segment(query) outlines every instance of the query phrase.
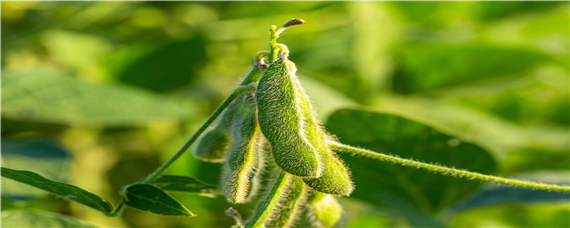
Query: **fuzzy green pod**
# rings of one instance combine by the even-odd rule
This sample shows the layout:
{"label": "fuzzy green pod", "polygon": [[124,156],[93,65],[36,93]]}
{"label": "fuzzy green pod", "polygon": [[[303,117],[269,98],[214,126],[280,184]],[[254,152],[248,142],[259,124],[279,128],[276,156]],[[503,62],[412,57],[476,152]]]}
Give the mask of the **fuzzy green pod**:
{"label": "fuzzy green pod", "polygon": [[324,165],[325,164],[322,177],[316,178],[303,178],[304,182],[313,189],[320,192],[329,194],[344,195],[348,196],[353,190],[353,184],[348,170],[342,162],[328,147],[325,153],[321,154],[321,158]]}
{"label": "fuzzy green pod", "polygon": [[309,209],[310,217],[312,222],[315,227],[324,228],[329,228],[334,226],[339,223],[342,217],[343,213],[342,207],[338,201],[331,195],[315,191],[314,190],[312,194],[309,198]]}
{"label": "fuzzy green pod", "polygon": [[257,188],[253,185],[258,182],[253,180],[255,172],[259,167],[260,163],[256,148],[260,146],[259,142],[262,137],[259,130],[257,118],[255,99],[252,94],[245,94],[236,101],[236,110],[231,129],[232,137],[232,142],[229,149],[229,153],[222,170],[222,189],[229,203],[244,203],[254,194]]}
{"label": "fuzzy green pod", "polygon": [[312,112],[311,110],[303,110],[300,104],[304,99],[308,100],[306,96],[302,91],[300,84],[295,74],[296,68],[294,64],[283,56],[279,56],[268,68],[260,79],[256,92],[258,109],[258,115],[261,131],[271,144],[273,157],[276,164],[285,171],[294,175],[308,177],[317,177],[321,175],[321,163],[319,159],[317,149],[312,145],[313,141],[319,140],[306,133],[307,125],[316,125],[313,123],[307,123],[303,113]]}
{"label": "fuzzy green pod", "polygon": [[209,162],[220,163],[224,161],[231,142],[230,128],[232,124],[233,117],[235,112],[235,100],[224,111],[221,115],[219,120],[216,126],[211,129],[203,134],[196,146],[192,152],[195,157],[201,160]]}
{"label": "fuzzy green pod", "polygon": [[302,180],[298,177],[293,177],[289,180],[284,192],[280,197],[278,204],[273,210],[267,221],[264,223],[265,227],[271,227],[288,228],[293,226],[295,222],[299,219],[302,212],[306,203],[306,198],[308,189]]}

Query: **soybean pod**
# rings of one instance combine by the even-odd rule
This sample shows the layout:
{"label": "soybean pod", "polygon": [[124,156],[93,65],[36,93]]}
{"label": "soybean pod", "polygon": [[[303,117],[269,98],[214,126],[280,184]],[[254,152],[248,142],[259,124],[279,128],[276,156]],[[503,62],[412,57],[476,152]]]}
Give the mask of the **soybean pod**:
{"label": "soybean pod", "polygon": [[236,100],[236,108],[235,115],[231,129],[232,136],[233,140],[230,146],[228,158],[223,166],[222,175],[222,189],[229,203],[245,203],[252,194],[256,188],[252,186],[258,182],[253,180],[255,172],[259,167],[260,163],[259,160],[261,155],[256,154],[259,142],[262,137],[259,131],[256,109],[255,99],[251,93],[247,93],[242,96],[240,100]]}
{"label": "soybean pod", "polygon": [[300,104],[307,96],[303,93],[299,93],[300,89],[300,85],[295,74],[296,69],[295,65],[284,56],[280,56],[270,65],[261,78],[258,85],[256,94],[257,100],[259,122],[261,131],[271,144],[273,157],[276,164],[285,171],[294,175],[308,177],[317,177],[321,175],[321,162],[319,159],[317,150],[312,144],[313,138],[306,133],[304,113]]}

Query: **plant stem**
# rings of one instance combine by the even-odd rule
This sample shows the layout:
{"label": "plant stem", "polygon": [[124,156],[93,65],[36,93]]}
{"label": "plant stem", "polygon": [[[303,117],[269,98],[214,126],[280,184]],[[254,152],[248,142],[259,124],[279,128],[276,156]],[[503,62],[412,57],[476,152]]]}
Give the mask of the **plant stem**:
{"label": "plant stem", "polygon": [[121,199],[115,208],[112,212],[108,214],[108,216],[113,217],[117,216],[120,212],[124,206],[125,205],[124,202],[124,198],[121,198]]}
{"label": "plant stem", "polygon": [[171,165],[191,146],[193,142],[197,140],[198,138],[209,126],[238,95],[244,92],[248,91],[252,91],[254,88],[250,86],[238,86],[232,92],[222,103],[206,121],[183,145],[175,154],[154,172],[144,179],[141,183],[150,183],[154,180],[160,175]]}
{"label": "plant stem", "polygon": [[436,172],[438,173],[471,179],[475,179],[492,182],[536,189],[565,192],[570,192],[570,186],[564,186],[531,182],[518,180],[483,174],[436,165],[420,162],[380,153],[364,149],[354,147],[331,141],[327,141],[327,145],[333,150],[339,152],[351,153],[387,162],[390,162],[406,166],[410,166]]}
{"label": "plant stem", "polygon": [[276,41],[278,37],[278,33],[277,35],[275,30],[277,26],[273,25],[270,30],[270,40],[268,41],[270,48],[270,53],[268,57],[269,61],[269,63],[272,63],[277,57],[276,45]]}
{"label": "plant stem", "polygon": [[259,209],[257,213],[251,222],[247,226],[247,228],[261,228],[277,204],[281,195],[285,188],[290,177],[291,176],[287,172],[281,171],[279,176],[276,181],[271,191]]}
{"label": "plant stem", "polygon": [[[209,126],[224,110],[238,95],[245,92],[254,90],[253,86],[240,85],[234,89],[231,93],[210,116],[202,126],[188,139],[178,151],[155,171],[145,178],[138,181],[137,183],[145,183],[147,184],[153,181],[159,176],[171,165],[188,149]],[[124,197],[119,202],[116,207],[109,215],[113,217],[118,215],[124,206]]]}

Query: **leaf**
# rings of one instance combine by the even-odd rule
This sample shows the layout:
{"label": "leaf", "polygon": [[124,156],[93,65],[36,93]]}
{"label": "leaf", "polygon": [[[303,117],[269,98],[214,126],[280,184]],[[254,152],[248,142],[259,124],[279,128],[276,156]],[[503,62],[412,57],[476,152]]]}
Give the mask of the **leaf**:
{"label": "leaf", "polygon": [[538,202],[568,201],[570,201],[570,193],[549,191],[526,188],[501,185],[483,189],[479,191],[457,204],[447,209],[455,213],[482,207],[503,204],[525,203]]}
{"label": "leaf", "polygon": [[418,208],[417,207],[406,202],[404,202],[392,196],[383,194],[378,194],[377,197],[385,204],[395,211],[394,212],[407,219],[413,227],[433,227],[431,228],[439,227],[443,227],[445,226],[438,222],[431,216],[423,210]]}
{"label": "leaf", "polygon": [[[535,203],[558,202],[570,201],[570,193],[550,191],[541,190],[526,188],[511,186],[499,185],[488,183],[478,191],[461,201],[445,209],[446,214],[453,214],[468,210],[496,205],[509,204]],[[567,169],[564,171],[539,171],[520,173],[514,176],[512,178],[523,180],[527,180],[546,183],[568,185],[570,181],[569,174]]]}
{"label": "leaf", "polygon": [[345,107],[349,105],[357,104],[342,93],[329,86],[314,79],[306,76],[301,75],[297,75],[306,93],[310,98],[313,107],[319,115],[320,118],[325,119],[337,109],[341,107]]}
{"label": "leaf", "polygon": [[[387,113],[354,109],[341,109],[332,114],[326,126],[330,132],[338,137],[342,143],[365,148],[375,151],[442,165],[483,173],[492,173],[495,169],[495,162],[488,152],[476,145],[463,142],[451,136],[444,134],[429,126],[408,119],[404,117]],[[356,187],[351,196],[380,206],[387,206],[377,195],[382,194],[394,197],[423,210],[430,214],[435,214],[447,206],[460,200],[478,188],[482,183],[433,173],[411,167],[389,164],[362,157],[355,157],[348,154],[340,154],[352,172],[354,182]]]}
{"label": "leaf", "polygon": [[1,222],[2,226],[7,228],[11,227],[15,228],[28,227],[50,227],[67,228],[65,227],[74,228],[96,228],[99,226],[92,225],[75,219],[75,218],[55,213],[50,212],[38,211],[16,210],[6,210],[2,211],[1,218]]}
{"label": "leaf", "polygon": [[[47,178],[59,181],[65,180],[68,172],[68,163],[71,157],[67,150],[54,140],[48,138],[32,137],[24,138],[5,138],[1,140],[2,150],[1,156],[2,158],[2,165],[16,169],[28,169],[28,171],[37,173]],[[14,181],[2,181],[2,196],[14,200],[28,200],[45,195],[46,192],[30,186],[20,184]]]}
{"label": "leaf", "polygon": [[145,124],[150,121],[163,119],[180,118],[188,118],[192,113],[186,101],[171,98],[129,87],[117,85],[88,83],[75,79],[64,73],[53,70],[43,69],[28,69],[24,70],[9,70],[2,72],[2,116],[14,119],[67,124],[76,123],[95,125],[114,126]]}
{"label": "leaf", "polygon": [[1,176],[26,184],[36,187],[69,200],[76,202],[100,211],[108,215],[112,210],[112,206],[106,201],[94,194],[85,190],[75,186],[47,179],[33,172],[14,170],[9,168],[1,167]]}
{"label": "leaf", "polygon": [[220,190],[217,186],[205,183],[193,177],[188,176],[166,175],[162,175],[153,181],[153,184],[163,190],[168,191],[177,191],[184,192],[197,193],[202,196],[213,197],[220,194]]}
{"label": "leaf", "polygon": [[141,43],[125,47],[112,53],[102,61],[104,66],[111,76],[115,77],[118,81],[148,89],[161,92],[184,88],[184,87],[192,84],[197,78],[197,72],[204,64],[207,58],[205,50],[205,42],[200,37],[186,40],[171,42],[145,43]]}
{"label": "leaf", "polygon": [[152,185],[146,184],[135,184],[128,187],[125,191],[125,205],[141,210],[161,215],[186,216],[193,216],[195,215],[191,212],[179,202],[160,189]]}
{"label": "leaf", "polygon": [[531,68],[536,64],[547,61],[554,62],[546,56],[537,52],[524,49],[509,48],[483,43],[471,43],[469,44],[441,44],[437,45],[431,44],[424,44],[408,45],[400,50],[395,54],[397,59],[401,66],[396,72],[393,78],[393,87],[396,92],[405,94],[429,91],[449,87],[467,84],[523,72]]}

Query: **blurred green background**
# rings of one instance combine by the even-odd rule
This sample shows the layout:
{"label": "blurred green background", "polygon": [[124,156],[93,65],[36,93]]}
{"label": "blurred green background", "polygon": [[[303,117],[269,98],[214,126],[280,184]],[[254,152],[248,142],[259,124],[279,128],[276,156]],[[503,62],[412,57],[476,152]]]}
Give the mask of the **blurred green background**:
{"label": "blurred green background", "polygon": [[[294,27],[283,33],[279,41],[289,46],[291,60],[297,64],[299,77],[325,126],[343,142],[428,161],[440,162],[429,155],[406,154],[408,143],[395,144],[369,123],[378,112],[398,114],[425,124],[446,134],[434,133],[427,139],[454,144],[459,138],[476,148],[458,160],[478,171],[550,183],[570,184],[569,15],[569,2],[67,2],[3,2],[1,6],[2,122],[2,166],[35,171],[47,177],[77,185],[116,203],[122,186],[144,177],[176,151],[238,83],[239,79],[253,63],[253,54],[267,48],[268,28],[294,18],[303,18],[308,24]],[[386,164],[361,160],[343,156],[353,172],[356,183],[354,198],[340,198],[347,214],[348,227],[419,227],[431,224],[452,227],[570,227],[569,195],[511,189],[425,173],[427,183],[401,183],[402,178],[376,175],[385,185],[366,185],[366,178],[359,173],[381,172]],[[18,220],[31,222],[36,215],[38,221],[54,215],[37,212],[31,214],[21,209],[57,212],[97,225],[112,227],[229,227],[234,221],[222,211],[233,206],[247,218],[253,205],[231,205],[221,197],[213,199],[189,194],[172,193],[198,216],[190,218],[160,216],[128,208],[120,218],[106,218],[98,212],[67,202],[29,187],[2,178],[2,225],[8,226]],[[168,173],[193,176],[210,183],[217,183],[220,166],[196,161],[188,152],[170,169]],[[462,182],[465,187],[452,191],[436,188]],[[409,194],[398,198],[398,186]],[[423,174],[401,169],[411,177]],[[358,105],[373,106],[364,111]],[[35,226],[30,222],[16,226]],[[304,219],[299,226],[309,226]]]}

